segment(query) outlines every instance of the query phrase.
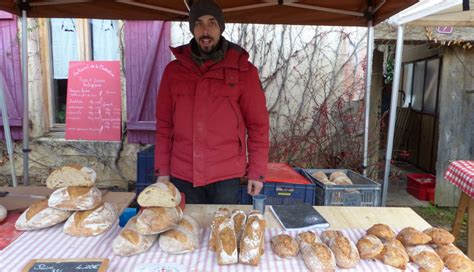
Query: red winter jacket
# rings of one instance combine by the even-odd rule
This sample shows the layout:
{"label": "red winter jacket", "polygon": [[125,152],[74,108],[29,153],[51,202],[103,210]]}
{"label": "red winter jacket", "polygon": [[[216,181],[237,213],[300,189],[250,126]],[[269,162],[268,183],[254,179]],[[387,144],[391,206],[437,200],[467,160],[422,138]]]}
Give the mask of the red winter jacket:
{"label": "red winter jacket", "polygon": [[190,44],[171,49],[177,59],[167,65],[162,78],[157,99],[157,134],[155,152],[155,174],[162,176],[169,175],[192,182],[195,187],[202,186],[218,181],[247,175],[249,179],[264,181],[268,160],[269,138],[269,118],[264,93],[261,87],[257,69],[248,60],[248,53],[238,46],[230,43],[224,59],[216,64],[209,60],[201,67],[197,66],[191,57]]}

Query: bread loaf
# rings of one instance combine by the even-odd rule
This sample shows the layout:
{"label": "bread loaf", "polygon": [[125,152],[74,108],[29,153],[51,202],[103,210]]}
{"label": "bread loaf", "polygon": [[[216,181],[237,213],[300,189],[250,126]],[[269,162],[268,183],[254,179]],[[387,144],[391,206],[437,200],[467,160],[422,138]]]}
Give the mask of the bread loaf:
{"label": "bread loaf", "polygon": [[256,266],[259,264],[261,256],[264,254],[264,234],[266,226],[266,222],[261,214],[250,214],[248,217],[241,240],[240,245],[240,249],[239,262],[245,264]]}
{"label": "bread loaf", "polygon": [[336,171],[332,173],[331,172],[329,179],[332,182],[334,182],[335,179],[339,177],[347,177],[345,173],[341,171]]}
{"label": "bread loaf", "polygon": [[409,260],[409,257],[403,245],[398,239],[392,238],[384,242],[384,248],[381,253],[377,258],[381,259],[385,264],[389,265],[402,270],[405,270],[407,264]]}
{"label": "bread loaf", "polygon": [[233,220],[230,218],[225,218],[224,221],[219,224],[217,229],[215,242],[216,244],[216,249],[217,261],[219,265],[233,264],[238,262],[238,254],[236,238],[234,229]]}
{"label": "bread loaf", "polygon": [[216,244],[217,232],[221,223],[230,216],[230,213],[228,209],[224,208],[220,208],[215,212],[213,220],[211,224],[211,228],[209,240],[209,247],[212,251],[216,251]]}
{"label": "bread loaf", "polygon": [[335,271],[336,267],[336,262],[335,257],[333,253],[326,244],[321,243],[319,238],[311,231],[307,231],[298,234],[297,239],[302,256],[306,266],[309,270],[313,272],[325,271]]}
{"label": "bread loaf", "polygon": [[447,245],[437,246],[435,250],[439,257],[445,262],[445,266],[449,269],[453,271],[457,271],[462,272],[460,271],[470,272],[474,271],[474,265],[472,261],[466,256],[465,256],[463,252],[455,246],[451,244]]}
{"label": "bread loaf", "polygon": [[149,235],[158,234],[177,227],[178,223],[182,220],[183,216],[182,209],[178,206],[172,208],[160,207],[152,207],[144,208],[140,214],[137,219],[137,229],[139,233],[145,235]]}
{"label": "bread loaf", "polygon": [[379,239],[386,240],[390,239],[395,238],[395,233],[388,225],[382,224],[375,224],[365,232],[369,235],[373,235],[379,238]]}
{"label": "bread loaf", "polygon": [[234,210],[232,213],[231,217],[233,221],[234,225],[234,229],[236,234],[237,244],[238,248],[240,248],[240,242],[243,231],[246,223],[247,217],[246,213],[244,211],[240,210]]}
{"label": "bread loaf", "polygon": [[52,226],[62,222],[66,220],[72,213],[68,211],[64,211],[48,207],[48,200],[44,199],[31,205],[27,210],[25,210],[17,220],[15,225],[16,229],[21,230],[32,230],[44,228]]}
{"label": "bread loaf", "polygon": [[423,231],[423,232],[431,237],[431,243],[433,243],[437,245],[446,245],[450,244],[454,242],[455,238],[451,233],[444,229],[438,228],[428,228]]}
{"label": "bread loaf", "polygon": [[407,247],[407,252],[411,260],[419,266],[421,271],[433,272],[442,271],[444,266],[444,264],[440,257],[436,253],[430,246],[424,245],[418,245],[416,246],[411,246]]}
{"label": "bread loaf", "polygon": [[170,182],[157,182],[146,187],[139,195],[137,199],[138,204],[143,207],[166,207],[171,208],[177,206],[181,201],[181,195],[177,188]]}
{"label": "bread loaf", "polygon": [[328,178],[326,174],[323,172],[320,171],[313,173],[312,176],[322,183],[324,184],[331,185],[335,185],[335,183],[331,182]]}
{"label": "bread loaf", "polygon": [[411,227],[407,227],[407,228],[402,229],[398,234],[396,238],[402,242],[405,246],[412,246],[426,244],[430,242],[431,242],[431,237],[428,235],[416,229]]}
{"label": "bread loaf", "polygon": [[136,228],[137,216],[133,216],[127,223],[118,236],[114,239],[112,243],[112,247],[114,254],[121,256],[130,256],[138,254],[148,250],[152,246],[156,239],[157,239],[158,235],[142,235],[138,232]]}
{"label": "bread loaf", "polygon": [[336,261],[336,265],[341,268],[353,268],[359,263],[360,259],[359,253],[356,247],[353,242],[344,236],[337,236],[331,239],[329,243],[329,247],[333,253],[335,257]]}
{"label": "bread loaf", "polygon": [[335,237],[339,237],[343,236],[343,233],[341,231],[337,230],[326,230],[321,233],[320,238],[322,242],[329,246],[330,240],[334,239]]}
{"label": "bread loaf", "polygon": [[73,215],[69,217],[64,226],[64,232],[69,235],[74,236],[93,236],[101,234],[108,230],[117,219],[117,208],[111,203],[106,202],[101,205],[91,210],[85,211],[76,211]]}
{"label": "bread loaf", "polygon": [[65,187],[70,186],[79,186],[92,187],[96,179],[96,174],[94,170],[88,167],[83,167],[75,165],[65,166],[61,168],[57,169],[50,174],[46,180],[46,184],[48,188],[53,189]]}
{"label": "bread loaf", "polygon": [[95,187],[85,187],[69,186],[58,189],[52,193],[48,201],[48,205],[53,208],[64,210],[75,211],[81,211],[93,209],[102,203],[101,198],[101,194],[100,190]]}
{"label": "bread loaf", "polygon": [[184,215],[182,220],[178,224],[176,228],[169,230],[161,234],[159,240],[160,249],[169,254],[180,254],[194,251],[196,249],[199,247],[200,240],[202,233],[202,229],[198,222],[188,215]]}
{"label": "bread loaf", "polygon": [[5,207],[1,205],[0,206],[0,222],[2,222],[6,219],[7,215],[7,211]]}
{"label": "bread loaf", "polygon": [[278,256],[281,258],[291,258],[297,256],[299,251],[299,247],[298,244],[295,239],[294,239],[290,236],[286,234],[280,234],[273,237],[272,236],[271,243],[272,251]]}
{"label": "bread loaf", "polygon": [[362,259],[373,259],[380,255],[384,247],[383,243],[382,242],[377,236],[371,235],[366,235],[359,239],[356,245],[360,255],[361,260]]}
{"label": "bread loaf", "polygon": [[336,184],[337,185],[351,185],[353,184],[351,180],[346,176],[339,176],[341,177],[337,177],[332,180],[332,182]]}

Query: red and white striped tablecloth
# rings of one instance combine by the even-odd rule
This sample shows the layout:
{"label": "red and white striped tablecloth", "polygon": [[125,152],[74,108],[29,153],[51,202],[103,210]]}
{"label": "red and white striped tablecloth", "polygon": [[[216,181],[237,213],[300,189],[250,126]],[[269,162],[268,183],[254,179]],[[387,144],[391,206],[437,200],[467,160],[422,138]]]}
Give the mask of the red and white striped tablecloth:
{"label": "red and white striped tablecloth", "polygon": [[[119,271],[124,272],[133,271],[137,266],[145,264],[168,263],[180,264],[186,269],[182,271],[206,272],[233,271],[269,271],[274,272],[281,271],[288,272],[307,271],[301,255],[291,259],[282,259],[271,252],[270,238],[284,231],[278,229],[267,229],[265,235],[265,252],[258,267],[239,264],[223,266],[218,266],[214,252],[208,250],[208,242],[209,229],[203,233],[203,241],[200,248],[191,253],[178,255],[169,255],[161,251],[157,243],[148,251],[132,257],[121,257],[113,254],[111,246],[112,241],[121,231],[117,224],[109,231],[102,235],[94,237],[72,237],[62,233],[62,224],[48,229],[26,232],[6,248],[0,252],[0,271],[6,271],[10,272],[19,271],[32,259],[37,258],[110,258],[110,264],[107,271]],[[377,261],[371,261],[363,260],[353,269],[347,269],[342,271],[361,271],[368,272],[401,271]],[[356,241],[366,233],[361,229],[342,230],[351,240]],[[418,271],[417,266],[410,263],[406,271]],[[298,232],[292,231],[287,233],[294,237]]]}
{"label": "red and white striped tablecloth", "polygon": [[444,178],[459,188],[469,196],[469,197],[474,198],[474,160],[459,160],[451,163],[448,168],[445,174]]}

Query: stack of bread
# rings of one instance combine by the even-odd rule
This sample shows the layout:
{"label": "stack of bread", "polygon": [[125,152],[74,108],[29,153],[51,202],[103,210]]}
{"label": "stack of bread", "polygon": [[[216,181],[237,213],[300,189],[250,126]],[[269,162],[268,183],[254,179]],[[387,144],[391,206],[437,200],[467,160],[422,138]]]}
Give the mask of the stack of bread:
{"label": "stack of bread", "polygon": [[96,174],[94,170],[88,167],[84,167],[75,165],[69,165],[53,171],[46,180],[47,187],[55,190],[48,199],[42,200],[30,206],[18,219],[15,226],[20,230],[33,230],[52,226],[67,220],[63,229],[66,234],[73,236],[92,236],[101,234],[108,230],[117,218],[117,208],[112,204],[107,202],[103,203],[101,192],[94,185],[96,178]]}
{"label": "stack of bread", "polygon": [[352,185],[353,183],[349,177],[343,172],[342,171],[338,171],[332,172],[328,178],[326,174],[322,171],[318,171],[314,173],[313,172],[312,176],[319,181],[324,184],[329,185]]}
{"label": "stack of bread", "polygon": [[241,210],[235,210],[231,213],[227,208],[220,208],[215,214],[211,226],[211,230],[209,240],[209,248],[216,252],[218,265],[222,265],[238,263],[253,265],[258,266],[261,257],[264,253],[264,234],[266,226],[266,222],[261,214],[257,211],[251,211],[248,215]]}
{"label": "stack of bread", "polygon": [[442,271],[444,266],[453,271],[474,271],[474,266],[471,260],[452,244],[454,241],[454,236],[446,230],[438,228],[431,228],[427,229],[422,232],[414,228],[410,227],[404,228],[396,235],[394,231],[388,226],[383,224],[376,224],[367,230],[366,235],[357,241],[357,247],[362,259],[371,259],[380,260],[388,265],[404,270],[410,260],[419,266],[422,271]]}
{"label": "stack of bread", "polygon": [[200,225],[190,216],[183,216],[183,213],[179,205],[181,201],[181,195],[177,188],[170,182],[158,182],[149,186],[142,191],[138,197],[137,202],[143,208],[140,212],[130,220],[121,232],[115,239],[112,246],[115,254],[122,256],[131,256],[148,250],[159,237],[159,247],[165,252],[171,254],[179,254],[193,251],[199,246],[202,229]]}

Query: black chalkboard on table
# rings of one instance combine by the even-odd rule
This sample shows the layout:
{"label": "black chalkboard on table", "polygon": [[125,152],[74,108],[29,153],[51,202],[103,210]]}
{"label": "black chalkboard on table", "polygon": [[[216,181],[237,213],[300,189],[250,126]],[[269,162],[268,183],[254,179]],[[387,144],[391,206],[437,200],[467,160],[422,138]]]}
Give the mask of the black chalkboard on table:
{"label": "black chalkboard on table", "polygon": [[109,259],[33,259],[23,268],[22,272],[34,272],[38,271],[47,272],[61,272],[59,271],[67,272],[105,272],[107,267],[109,263]]}

